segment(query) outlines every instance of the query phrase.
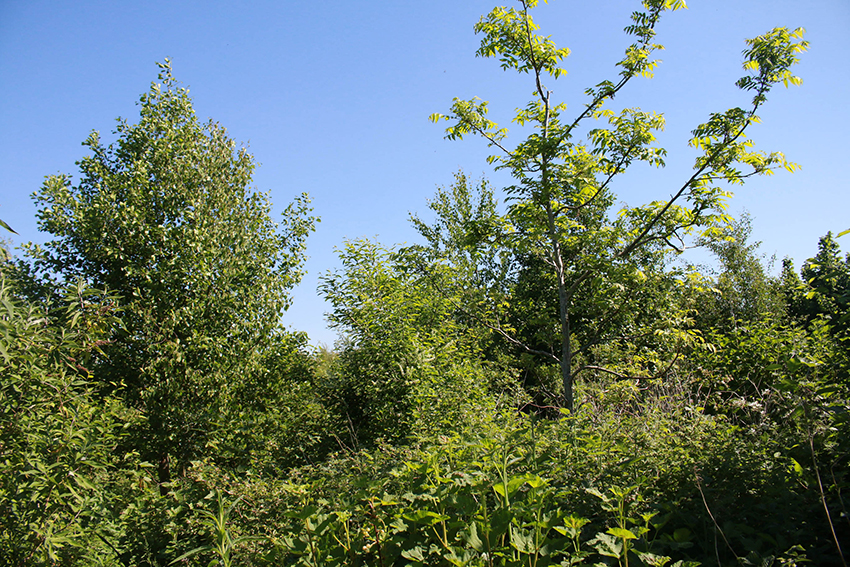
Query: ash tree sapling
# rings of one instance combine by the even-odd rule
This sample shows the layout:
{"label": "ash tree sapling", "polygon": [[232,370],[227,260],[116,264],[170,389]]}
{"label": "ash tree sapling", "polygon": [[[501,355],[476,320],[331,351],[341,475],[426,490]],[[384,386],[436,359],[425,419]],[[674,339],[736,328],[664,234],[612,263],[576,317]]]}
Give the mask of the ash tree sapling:
{"label": "ash tree sapling", "polygon": [[[498,7],[480,20],[474,30],[483,36],[477,56],[498,58],[503,69],[529,75],[534,86],[534,98],[517,112],[514,121],[535,131],[512,148],[507,141],[507,131],[489,119],[486,101],[454,99],[450,114],[432,114],[431,121],[449,120],[446,137],[453,140],[472,134],[484,138],[495,153],[487,161],[511,173],[515,183],[505,189],[512,201],[507,214],[514,228],[511,246],[517,254],[534,254],[549,266],[558,285],[560,350],[546,355],[560,365],[564,408],[573,409],[574,357],[582,348],[573,344],[571,323],[575,315],[574,299],[587,288],[602,299],[613,285],[638,285],[641,279],[635,258],[683,250],[690,239],[714,236],[728,219],[724,211],[729,193],[721,183],[742,183],[746,178],[779,168],[796,169],[781,153],[757,153],[744,132],[759,120],[757,113],[774,84],[800,84],[790,69],[807,46],[801,29],[776,28],[746,43],[744,67],[749,73],[735,84],[753,95],[750,106],[711,114],[708,120],[694,129],[690,145],[700,151],[692,175],[670,190],[669,196],[641,206],[626,206],[612,216],[614,180],[637,162],[663,167],[667,150],[654,145],[656,131],[664,127],[664,116],[630,107],[617,112],[605,107],[634,77],[651,77],[658,62],[651,55],[663,46],[655,43],[655,28],[664,12],[686,7],[682,0],[645,0],[625,31],[635,39],[617,64],[619,76],[585,90],[589,100],[575,118],[566,117],[566,104],[557,102],[547,84],[566,73],[561,65],[570,50],[557,47],[549,37],[539,35],[530,14],[538,0],[519,0],[519,8]],[[603,121],[606,125],[590,130],[584,142],[575,137],[589,120]]]}
{"label": "ash tree sapling", "polygon": [[289,290],[300,281],[305,239],[314,227],[306,194],[299,197],[285,209],[280,223],[271,218],[269,197],[250,188],[255,162],[245,148],[238,148],[219,124],[198,120],[187,89],[179,86],[167,61],[160,66],[159,79],[140,100],[140,121],[135,125],[119,118],[115,142],[105,147],[96,131],[84,143],[92,153],[78,162],[82,178],[75,184],[68,175],[49,175],[37,195],[39,228],[55,237],[42,246],[30,245],[28,251],[37,272],[68,281],[81,280],[121,296],[123,330],[113,335],[94,371],[104,389],[117,389],[129,405],[139,410],[145,424],[136,437],[143,458],[159,462],[161,483],[169,482],[173,468],[201,455],[223,407],[280,328],[280,317],[290,304]]}

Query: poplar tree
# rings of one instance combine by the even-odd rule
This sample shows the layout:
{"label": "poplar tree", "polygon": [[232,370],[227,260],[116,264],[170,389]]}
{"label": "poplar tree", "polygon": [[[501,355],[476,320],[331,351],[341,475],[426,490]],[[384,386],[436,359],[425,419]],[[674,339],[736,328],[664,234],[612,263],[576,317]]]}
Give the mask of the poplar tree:
{"label": "poplar tree", "polygon": [[44,245],[28,247],[36,269],[65,281],[83,280],[90,286],[120,295],[121,328],[105,346],[95,374],[104,388],[118,390],[129,405],[139,410],[144,425],[136,437],[142,457],[159,462],[161,483],[169,482],[172,470],[202,453],[224,405],[262,350],[281,327],[280,318],[291,302],[290,291],[301,279],[305,240],[314,225],[306,194],[296,198],[284,211],[280,221],[272,220],[270,199],[250,186],[255,163],[251,154],[228,137],[224,128],[215,122],[202,123],[196,116],[188,90],[176,82],[167,59],[149,91],[140,97],[140,119],[135,125],[119,118],[114,142],[105,146],[95,130],[84,143],[91,153],[77,163],[82,176],[78,182],[63,174],[49,176],[35,198],[39,206],[39,228],[54,237]]}

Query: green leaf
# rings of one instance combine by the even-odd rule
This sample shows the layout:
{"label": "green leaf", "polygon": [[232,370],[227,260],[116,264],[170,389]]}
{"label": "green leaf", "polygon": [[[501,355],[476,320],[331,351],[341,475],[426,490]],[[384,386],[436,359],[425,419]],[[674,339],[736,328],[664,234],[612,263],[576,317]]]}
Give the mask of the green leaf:
{"label": "green leaf", "polygon": [[627,529],[619,527],[612,527],[607,530],[607,533],[619,538],[626,540],[637,539],[637,536],[631,531]]}
{"label": "green leaf", "polygon": [[209,551],[215,549],[211,546],[201,546],[185,553],[175,559],[168,564],[172,565],[197,554],[202,552]]}
{"label": "green leaf", "polygon": [[416,547],[408,550],[404,550],[400,553],[404,558],[415,561],[424,562],[426,558],[425,554],[423,554],[423,550],[421,546]]}
{"label": "green leaf", "polygon": [[466,531],[462,532],[462,536],[469,546],[478,552],[481,553],[485,551],[484,543],[479,536],[477,522],[473,521]]}
{"label": "green leaf", "polygon": [[623,548],[622,540],[618,539],[607,533],[598,533],[590,543],[592,543],[594,548],[602,555],[618,558],[621,556]]}
{"label": "green leaf", "polygon": [[516,528],[511,532],[511,544],[514,548],[523,553],[530,554],[534,553],[536,551],[535,540],[535,534],[533,530],[525,530]]}
{"label": "green leaf", "polygon": [[0,220],[0,226],[4,228],[10,232],[17,235],[18,233],[13,230],[8,224],[1,219]]}
{"label": "green leaf", "polygon": [[443,521],[450,519],[449,516],[444,516],[428,510],[417,510],[413,512],[403,514],[403,518],[414,523],[431,526]]}

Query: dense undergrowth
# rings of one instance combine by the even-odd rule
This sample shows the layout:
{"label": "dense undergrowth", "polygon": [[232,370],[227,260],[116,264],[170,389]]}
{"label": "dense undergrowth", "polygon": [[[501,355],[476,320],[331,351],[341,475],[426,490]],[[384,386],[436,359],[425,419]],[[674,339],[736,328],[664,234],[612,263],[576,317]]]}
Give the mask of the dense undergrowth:
{"label": "dense undergrowth", "polygon": [[[421,364],[427,387],[413,387],[405,438],[374,438],[358,449],[343,441],[331,412],[316,401],[277,425],[297,430],[299,421],[330,429],[314,431],[315,452],[306,463],[274,468],[266,446],[257,445],[238,467],[226,455],[227,436],[209,446],[207,455],[192,461],[163,491],[154,467],[134,452],[115,452],[127,443],[137,416],[92,389],[91,376],[81,375],[85,357],[114,313],[104,307],[90,308],[81,289],[66,297],[66,305],[57,316],[67,329],[45,325],[49,318],[17,302],[4,287],[3,483],[0,498],[4,527],[0,550],[7,565],[160,565],[175,564],[282,565],[756,565],[841,564],[836,547],[850,532],[842,491],[846,491],[848,463],[845,354],[824,348],[830,342],[817,331],[757,324],[711,338],[719,348],[696,350],[661,379],[620,379],[604,374],[582,384],[574,414],[528,407],[524,393],[470,388],[470,381],[487,375],[456,367],[451,381],[439,378],[430,360]],[[455,410],[449,420],[437,424],[430,398],[437,386]],[[339,380],[333,362],[309,378],[317,392]],[[286,436],[265,434],[264,444]],[[304,390],[293,389],[292,397],[306,397]],[[760,357],[777,362],[755,366]],[[296,445],[279,451],[299,452]]]}

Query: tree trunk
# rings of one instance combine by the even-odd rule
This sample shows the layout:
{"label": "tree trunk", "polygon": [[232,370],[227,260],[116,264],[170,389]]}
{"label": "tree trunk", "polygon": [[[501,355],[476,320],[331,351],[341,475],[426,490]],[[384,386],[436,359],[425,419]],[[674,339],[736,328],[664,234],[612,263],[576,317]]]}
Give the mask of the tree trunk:
{"label": "tree trunk", "polygon": [[574,406],[573,387],[573,382],[571,370],[571,356],[572,358],[570,331],[570,325],[568,307],[568,298],[566,292],[566,288],[562,273],[559,278],[559,294],[560,322],[562,338],[561,360],[560,363],[563,386],[563,403],[565,408],[572,414]]}
{"label": "tree trunk", "polygon": [[560,363],[563,387],[563,407],[572,413],[574,405],[572,372],[571,371],[571,359],[572,355],[570,331],[569,310],[569,298],[566,287],[566,275],[555,223],[554,212],[548,199],[545,204],[552,257],[552,262],[554,266],[558,283],[559,305],[559,315],[561,335],[561,352]]}
{"label": "tree trunk", "polygon": [[169,455],[165,452],[160,458],[158,464],[158,478],[160,494],[162,496],[166,496],[171,490],[170,485],[171,479]]}

